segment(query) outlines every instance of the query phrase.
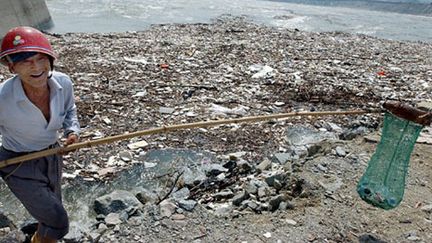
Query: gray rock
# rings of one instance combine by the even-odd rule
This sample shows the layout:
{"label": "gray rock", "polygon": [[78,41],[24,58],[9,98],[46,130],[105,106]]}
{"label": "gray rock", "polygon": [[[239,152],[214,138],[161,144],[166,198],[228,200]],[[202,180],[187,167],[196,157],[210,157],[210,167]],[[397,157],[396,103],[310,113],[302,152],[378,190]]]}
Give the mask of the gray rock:
{"label": "gray rock", "polygon": [[338,132],[342,131],[342,128],[336,124],[331,122],[328,122],[325,126],[329,131],[333,131]]}
{"label": "gray rock", "polygon": [[0,210],[0,228],[8,227],[12,228],[16,228],[12,221],[6,216],[2,210]]}
{"label": "gray rock", "polygon": [[179,190],[178,190],[173,193],[172,193],[171,197],[176,201],[180,201],[180,200],[188,198],[190,195],[190,190],[186,187],[184,187]]}
{"label": "gray rock", "polygon": [[343,140],[351,140],[360,135],[367,133],[368,129],[365,127],[361,126],[353,129],[343,131],[339,136],[340,139]]}
{"label": "gray rock", "polygon": [[279,195],[272,197],[269,201],[269,209],[270,211],[274,211],[277,210],[282,202],[287,202],[289,199],[290,198],[286,195]]}
{"label": "gray rock", "polygon": [[284,164],[288,162],[288,161],[292,161],[293,160],[293,156],[292,153],[277,153],[273,155],[275,162],[283,165]]}
{"label": "gray rock", "polygon": [[172,202],[169,200],[163,200],[159,205],[159,210],[161,217],[168,217],[166,218],[172,217],[170,216],[176,212],[176,210],[177,206]]}
{"label": "gray rock", "polygon": [[235,196],[234,195],[233,202],[232,200],[233,205],[237,206],[241,206],[239,205],[245,200],[250,198],[250,196],[248,192],[247,191],[243,191],[239,193]]}
{"label": "gray rock", "polygon": [[112,213],[120,212],[124,210],[128,211],[132,208],[137,208],[142,206],[141,202],[131,193],[127,191],[120,190],[116,190],[110,194],[97,198],[94,202],[94,209],[97,214],[109,215],[107,214]]}
{"label": "gray rock", "polygon": [[287,142],[291,145],[297,146],[315,144],[327,139],[336,139],[336,135],[332,133],[328,132],[323,132],[313,128],[304,126],[295,126],[288,128],[286,134],[286,138]]}
{"label": "gray rock", "polygon": [[325,164],[317,164],[316,166],[319,171],[323,172],[327,172],[328,170]]}
{"label": "gray rock", "polygon": [[228,172],[228,169],[219,164],[211,163],[213,164],[207,164],[202,167],[203,169],[206,173],[206,175],[211,176],[215,176],[219,175],[219,174],[224,172]]}
{"label": "gray rock", "polygon": [[189,187],[192,187],[199,184],[203,181],[207,179],[205,172],[200,169],[194,170],[189,169],[191,168],[185,167],[183,171],[183,173],[181,177],[185,185]]}
{"label": "gray rock", "polygon": [[131,152],[127,151],[123,151],[121,152],[120,152],[118,156],[119,156],[119,158],[125,162],[130,162],[133,158],[133,156]]}
{"label": "gray rock", "polygon": [[153,203],[157,201],[158,197],[156,193],[148,189],[144,189],[144,188],[140,190],[135,195],[138,200],[143,204],[149,203]]}
{"label": "gray rock", "polygon": [[257,193],[258,198],[260,198],[261,199],[271,195],[271,189],[267,186],[261,186],[263,187],[259,187]]}
{"label": "gray rock", "polygon": [[228,217],[232,214],[233,210],[233,208],[231,204],[226,203],[224,204],[218,205],[215,209],[215,211],[214,212],[216,216],[221,217]]}
{"label": "gray rock", "polygon": [[191,211],[196,207],[197,203],[196,201],[192,200],[187,200],[181,199],[183,200],[179,200],[178,203],[179,207],[187,211]]}
{"label": "gray rock", "polygon": [[258,190],[258,185],[253,182],[255,181],[251,181],[247,183],[244,187],[245,191],[249,193],[250,194],[257,194]]}
{"label": "gray rock", "polygon": [[277,179],[276,178],[273,182],[273,187],[278,190],[282,189],[284,185],[282,182]]}
{"label": "gray rock", "polygon": [[219,200],[232,198],[234,195],[234,193],[229,189],[226,189],[222,190],[222,191],[215,194],[212,196],[216,199],[215,200],[219,201]]}
{"label": "gray rock", "polygon": [[250,200],[246,200],[242,202],[240,206],[241,206],[241,210],[242,208],[243,210],[248,208],[253,210],[254,211],[259,211],[260,206],[257,202]]}
{"label": "gray rock", "polygon": [[244,173],[248,173],[254,169],[254,167],[248,162],[242,159],[237,163],[237,167],[239,168],[239,173],[246,174]]}
{"label": "gray rock", "polygon": [[66,236],[64,236],[63,240],[66,242],[82,242],[82,240],[84,237],[83,231],[80,227],[79,223],[75,221],[74,221],[72,222],[71,222],[69,227],[69,231]]}
{"label": "gray rock", "polygon": [[315,156],[318,154],[326,154],[330,152],[332,148],[332,145],[334,140],[324,140],[317,143],[306,145],[307,151],[307,156],[310,157]]}
{"label": "gray rock", "polygon": [[279,170],[280,171],[273,171],[267,174],[264,174],[265,181],[269,186],[274,187],[277,189],[280,189],[285,185],[289,178],[289,174],[287,172]]}
{"label": "gray rock", "polygon": [[267,158],[265,158],[256,168],[258,172],[261,172],[266,170],[270,168],[272,163],[271,160],[270,160]]}
{"label": "gray rock", "polygon": [[346,152],[342,147],[338,146],[335,148],[336,154],[340,157],[344,157],[346,156]]}
{"label": "gray rock", "polygon": [[282,201],[279,205],[278,210],[282,210],[280,211],[287,210],[291,210],[295,208],[293,204],[291,202],[287,201]]}
{"label": "gray rock", "polygon": [[122,223],[122,221],[120,215],[121,214],[115,213],[109,213],[105,218],[105,224],[108,226],[112,226],[117,225]]}

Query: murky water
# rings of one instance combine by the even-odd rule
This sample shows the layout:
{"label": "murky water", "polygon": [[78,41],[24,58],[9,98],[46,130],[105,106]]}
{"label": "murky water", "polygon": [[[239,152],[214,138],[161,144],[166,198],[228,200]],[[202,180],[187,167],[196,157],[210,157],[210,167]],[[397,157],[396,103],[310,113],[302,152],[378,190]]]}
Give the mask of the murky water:
{"label": "murky water", "polygon": [[154,1],[146,0],[46,0],[55,24],[51,31],[59,33],[72,32],[119,32],[137,30],[144,30],[153,24],[170,23],[207,23],[223,14],[240,15],[246,16],[256,22],[283,28],[296,28],[307,31],[340,31],[352,33],[366,34],[386,39],[432,41],[432,17],[427,17],[412,15],[348,8],[325,6],[316,6],[290,3],[282,1],[250,0],[167,0]]}

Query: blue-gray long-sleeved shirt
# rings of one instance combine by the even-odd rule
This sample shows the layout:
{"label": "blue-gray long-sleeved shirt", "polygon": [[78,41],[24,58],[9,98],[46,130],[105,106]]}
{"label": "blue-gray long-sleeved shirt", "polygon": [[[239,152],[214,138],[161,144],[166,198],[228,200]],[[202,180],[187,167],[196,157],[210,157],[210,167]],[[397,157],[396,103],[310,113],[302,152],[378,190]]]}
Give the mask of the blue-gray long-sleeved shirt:
{"label": "blue-gray long-sleeved shirt", "polygon": [[20,78],[16,76],[7,80],[0,85],[0,132],[2,135],[2,145],[7,149],[17,152],[28,152],[41,150],[56,142],[59,137],[59,131],[63,128],[65,135],[71,132],[79,133],[80,130],[74,98],[72,82],[68,76],[59,72],[53,72],[52,77],[47,81],[50,88],[50,119],[48,123],[41,110],[34,105],[27,97],[24,92]]}

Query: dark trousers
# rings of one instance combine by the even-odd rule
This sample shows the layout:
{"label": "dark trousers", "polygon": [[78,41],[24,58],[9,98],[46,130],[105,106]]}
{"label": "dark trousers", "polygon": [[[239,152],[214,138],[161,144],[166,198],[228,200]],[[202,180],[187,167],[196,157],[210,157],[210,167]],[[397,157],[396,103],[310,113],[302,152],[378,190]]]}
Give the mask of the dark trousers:
{"label": "dark trousers", "polygon": [[[42,158],[26,161],[21,163],[8,166],[0,169],[0,174],[12,192],[21,202],[31,215],[39,222],[39,226],[38,230],[40,235],[44,237],[48,237],[56,239],[60,239],[68,233],[69,223],[67,213],[62,204],[61,191],[62,159],[62,155],[52,155]],[[26,153],[17,153],[0,147],[0,161],[23,155]]]}

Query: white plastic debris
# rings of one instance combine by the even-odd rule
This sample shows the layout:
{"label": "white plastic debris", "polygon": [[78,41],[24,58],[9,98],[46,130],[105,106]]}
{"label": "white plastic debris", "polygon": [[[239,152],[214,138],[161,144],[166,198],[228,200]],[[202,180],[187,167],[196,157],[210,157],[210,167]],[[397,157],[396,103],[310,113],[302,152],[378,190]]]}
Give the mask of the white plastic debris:
{"label": "white plastic debris", "polygon": [[133,95],[131,96],[134,97],[144,97],[147,93],[147,91],[143,90],[145,91],[140,91]]}
{"label": "white plastic debris", "polygon": [[134,58],[124,57],[125,60],[129,62],[144,64],[148,64],[147,60],[143,58]]}
{"label": "white plastic debris", "polygon": [[249,109],[250,108],[245,106],[239,105],[238,107],[232,108],[232,109],[215,104],[211,104],[211,106],[209,110],[216,114],[232,114],[241,115],[245,115]]}
{"label": "white plastic debris", "polygon": [[149,145],[148,144],[145,140],[143,140],[138,142],[132,143],[127,145],[129,149],[134,150],[139,148],[143,148]]}
{"label": "white plastic debris", "polygon": [[261,70],[260,70],[256,73],[253,75],[252,74],[252,78],[256,79],[257,78],[262,78],[268,76],[266,75],[271,75],[272,72],[273,74],[274,69],[269,66],[265,65],[267,66],[263,66]]}

